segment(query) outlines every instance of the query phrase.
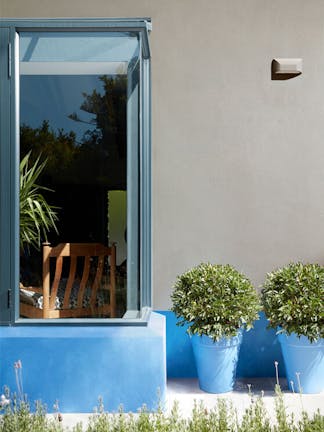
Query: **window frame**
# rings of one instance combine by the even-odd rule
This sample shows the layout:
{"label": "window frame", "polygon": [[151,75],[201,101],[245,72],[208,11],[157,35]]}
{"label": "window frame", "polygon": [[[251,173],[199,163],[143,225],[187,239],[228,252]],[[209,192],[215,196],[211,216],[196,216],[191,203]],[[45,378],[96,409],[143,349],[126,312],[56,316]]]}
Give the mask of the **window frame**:
{"label": "window frame", "polygon": [[[114,18],[106,19],[0,19],[0,239],[0,325],[127,325],[144,326],[148,324],[151,308],[152,275],[151,194],[151,85],[150,52],[148,35],[151,30],[151,18],[118,19]],[[138,33],[141,53],[139,120],[139,237],[140,311],[128,311],[125,318],[105,318],[29,319],[19,318],[19,199],[19,67],[18,48],[20,31],[45,32],[53,31],[58,32],[102,31],[107,32],[133,32]]]}

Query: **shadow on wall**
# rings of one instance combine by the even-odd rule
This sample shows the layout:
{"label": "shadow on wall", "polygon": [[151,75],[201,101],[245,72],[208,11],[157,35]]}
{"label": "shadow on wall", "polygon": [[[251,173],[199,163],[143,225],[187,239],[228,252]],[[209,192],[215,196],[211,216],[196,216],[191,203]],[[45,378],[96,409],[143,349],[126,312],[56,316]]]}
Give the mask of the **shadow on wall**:
{"label": "shadow on wall", "polygon": [[[248,332],[244,333],[237,369],[237,377],[270,377],[275,376],[275,371],[274,362],[278,360],[279,366],[279,373],[281,377],[285,376],[283,361],[280,345],[273,329],[267,329],[267,321],[264,314],[260,313],[260,320],[255,323],[255,327]],[[169,311],[157,311],[166,317],[166,336],[167,358],[167,376],[171,378],[185,378],[196,377],[197,375],[190,339],[186,333],[186,328],[176,326],[176,318],[173,312]]]}

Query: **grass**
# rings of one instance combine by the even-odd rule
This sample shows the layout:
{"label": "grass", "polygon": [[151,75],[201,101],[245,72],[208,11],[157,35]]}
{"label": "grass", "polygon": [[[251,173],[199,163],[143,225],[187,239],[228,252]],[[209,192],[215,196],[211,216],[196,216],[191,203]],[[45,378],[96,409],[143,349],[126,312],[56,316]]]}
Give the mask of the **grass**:
{"label": "grass", "polygon": [[160,407],[155,413],[150,413],[144,406],[138,414],[126,413],[121,408],[118,413],[112,414],[105,412],[101,399],[95,413],[91,415],[86,426],[80,423],[71,428],[63,427],[61,420],[61,416],[58,412],[52,416],[46,415],[46,410],[40,403],[36,404],[35,411],[31,412],[29,403],[15,397],[9,398],[8,391],[5,397],[8,402],[2,406],[3,414],[0,419],[0,432],[112,432],[324,432],[324,417],[319,411],[312,415],[302,412],[300,417],[297,421],[292,413],[288,415],[280,388],[276,385],[275,414],[275,420],[271,422],[263,401],[263,395],[256,398],[252,397],[250,405],[245,411],[243,415],[239,420],[237,411],[232,403],[220,398],[214,408],[209,410],[201,403],[195,402],[191,415],[187,417],[182,417],[176,402],[169,413],[165,413]]}

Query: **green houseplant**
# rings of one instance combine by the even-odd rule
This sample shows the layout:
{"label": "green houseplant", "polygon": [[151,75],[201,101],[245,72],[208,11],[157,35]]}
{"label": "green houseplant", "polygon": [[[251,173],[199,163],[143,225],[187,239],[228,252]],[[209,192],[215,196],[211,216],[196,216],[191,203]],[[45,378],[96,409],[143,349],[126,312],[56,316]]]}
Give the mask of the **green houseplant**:
{"label": "green houseplant", "polygon": [[299,262],[290,264],[267,274],[263,287],[261,297],[264,311],[269,321],[269,326],[277,329],[278,336],[282,349],[288,381],[292,390],[302,388],[305,393],[316,393],[324,390],[324,279],[324,267],[317,264],[304,264]]}
{"label": "green houseplant", "polygon": [[[171,309],[178,319],[178,325],[188,325],[187,331],[191,337],[198,373],[199,382],[201,389],[213,393],[220,393],[232,390],[235,378],[236,366],[242,335],[242,330],[252,328],[255,320],[259,318],[258,314],[260,307],[258,295],[247,277],[229,265],[203,263],[178,276],[171,297],[173,305]],[[212,346],[216,353],[225,352],[225,347],[232,351],[227,353],[223,359],[219,358],[208,359]],[[211,371],[212,376],[208,376]]]}
{"label": "green houseplant", "polygon": [[46,165],[46,161],[40,162],[39,156],[32,165],[30,162],[31,151],[20,161],[20,247],[22,251],[25,247],[29,248],[31,246],[39,250],[42,240],[47,241],[47,234],[52,228],[57,232],[56,222],[58,219],[57,212],[57,208],[48,204],[42,193],[44,191],[50,191],[46,187],[38,185],[37,182]]}

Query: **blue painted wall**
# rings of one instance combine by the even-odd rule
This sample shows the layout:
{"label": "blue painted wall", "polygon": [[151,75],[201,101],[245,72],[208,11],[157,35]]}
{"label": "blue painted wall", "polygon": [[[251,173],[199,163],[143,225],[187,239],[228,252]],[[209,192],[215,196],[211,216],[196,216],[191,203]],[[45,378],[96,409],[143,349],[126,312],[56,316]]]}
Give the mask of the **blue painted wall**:
{"label": "blue painted wall", "polygon": [[[17,390],[13,364],[18,360],[22,360],[24,392],[28,395],[29,401],[42,400],[48,406],[48,411],[52,411],[54,402],[58,399],[61,412],[91,412],[98,402],[98,397],[102,395],[106,411],[117,411],[121,403],[126,411],[136,411],[145,403],[151,411],[156,409],[159,399],[164,402],[166,389],[166,372],[169,377],[197,377],[191,344],[185,328],[177,326],[175,315],[169,311],[152,312],[148,327],[140,327],[48,326],[0,327],[0,386],[8,385],[13,392]],[[260,320],[255,323],[255,328],[244,334],[238,362],[237,377],[262,377],[275,376],[274,361],[278,361],[280,377],[284,377],[284,368],[280,346],[273,330],[266,329],[267,324],[264,314],[260,314]]]}
{"label": "blue painted wall", "polygon": [[23,366],[23,385],[29,401],[42,400],[47,406],[50,413],[53,409],[53,405],[58,399],[61,412],[92,412],[98,401],[98,397],[102,395],[106,411],[117,411],[121,403],[126,411],[136,411],[145,403],[151,411],[156,409],[159,397],[163,403],[166,387],[165,338],[165,317],[152,312],[148,327],[86,326],[73,327],[69,326],[48,326],[0,327],[0,386],[8,385],[12,391],[17,391],[13,363],[20,359]]}
{"label": "blue painted wall", "polygon": [[[281,349],[274,330],[267,329],[267,322],[264,314],[260,313],[260,319],[255,324],[254,329],[244,333],[237,370],[237,377],[270,377],[275,375],[274,361],[279,361],[279,374],[283,377],[285,373]],[[167,373],[168,377],[196,377],[197,375],[190,339],[186,332],[186,327],[177,327],[175,314],[170,311],[158,311],[166,317],[166,339],[167,343],[166,347],[167,357]]]}

